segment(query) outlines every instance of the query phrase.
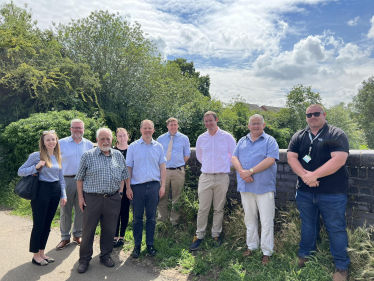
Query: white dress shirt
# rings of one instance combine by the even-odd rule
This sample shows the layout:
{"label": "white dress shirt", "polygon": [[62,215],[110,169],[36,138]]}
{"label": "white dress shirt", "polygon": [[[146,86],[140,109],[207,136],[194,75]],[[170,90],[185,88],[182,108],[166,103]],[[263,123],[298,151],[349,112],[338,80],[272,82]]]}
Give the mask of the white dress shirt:
{"label": "white dress shirt", "polygon": [[231,134],[225,131],[218,128],[218,131],[212,136],[208,131],[200,135],[197,140],[196,145],[196,156],[198,160],[202,165],[201,172],[206,173],[230,173],[231,158],[236,145],[236,141]]}

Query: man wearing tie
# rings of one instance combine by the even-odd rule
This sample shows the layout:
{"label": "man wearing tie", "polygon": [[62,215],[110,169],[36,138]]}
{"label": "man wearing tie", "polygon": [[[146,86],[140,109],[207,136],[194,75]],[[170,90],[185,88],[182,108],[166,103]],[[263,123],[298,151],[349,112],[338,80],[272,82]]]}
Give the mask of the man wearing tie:
{"label": "man wearing tie", "polygon": [[159,201],[158,210],[158,220],[166,223],[168,214],[167,206],[170,189],[172,193],[172,209],[170,217],[170,221],[173,226],[178,226],[180,214],[175,209],[175,205],[179,201],[185,180],[185,162],[187,162],[190,156],[190,145],[188,137],[178,131],[179,126],[176,118],[171,117],[166,121],[168,130],[168,132],[160,136],[157,140],[163,146],[166,159],[166,171],[165,194]]}

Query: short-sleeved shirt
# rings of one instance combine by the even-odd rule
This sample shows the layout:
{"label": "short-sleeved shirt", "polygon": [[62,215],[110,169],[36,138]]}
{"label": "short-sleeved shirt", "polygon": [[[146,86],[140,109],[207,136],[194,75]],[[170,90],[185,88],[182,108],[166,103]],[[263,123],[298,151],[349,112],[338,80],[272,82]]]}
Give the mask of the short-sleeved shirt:
{"label": "short-sleeved shirt", "polygon": [[61,165],[62,163],[62,170],[64,175],[76,175],[78,170],[81,158],[83,153],[93,148],[92,142],[84,138],[77,144],[71,136],[64,138],[59,140],[61,154],[62,160]]}
{"label": "short-sleeved shirt", "polygon": [[196,143],[196,156],[198,160],[202,165],[201,172],[206,173],[229,173],[231,164],[231,158],[236,145],[236,141],[231,134],[225,131],[218,128],[217,132],[213,136],[207,131],[199,136]]}
{"label": "short-sleeved shirt", "polygon": [[[307,164],[302,158],[309,154],[309,148],[311,143],[310,134],[313,140],[316,136],[312,134],[310,128],[308,127],[294,134],[289,144],[288,151],[298,153],[298,159],[304,169],[310,171],[314,171],[331,159],[331,152],[341,151],[349,153],[349,144],[348,139],[344,131],[336,127],[330,125],[326,123],[322,129],[317,133],[318,137],[313,142],[311,153],[311,161]],[[327,193],[334,194],[347,192],[349,175],[345,164],[338,171],[328,176],[317,179],[320,182],[318,187],[310,187],[304,183],[300,177],[298,177],[297,188],[302,191],[317,193]]]}
{"label": "short-sleeved shirt", "polygon": [[[177,132],[174,136],[171,154],[171,158],[170,160],[166,162],[166,168],[176,168],[185,165],[184,156],[189,157],[191,152],[190,151],[190,145],[189,138],[185,135],[179,132]],[[171,139],[171,135],[170,132],[168,132],[158,137],[157,142],[158,142],[163,146],[164,152],[164,156],[166,157],[167,152],[169,144]]]}
{"label": "short-sleeved shirt", "polygon": [[[277,162],[279,159],[279,147],[275,139],[264,132],[256,141],[252,142],[250,134],[240,139],[234,151],[233,156],[236,156],[241,164],[244,170],[249,170],[257,165],[265,159],[269,157],[274,158]],[[239,192],[249,192],[257,194],[263,194],[271,191],[276,192],[276,177],[277,167],[275,163],[272,166],[260,172],[256,173],[252,176],[254,180],[253,182],[246,183],[240,176],[237,171],[237,187]]]}
{"label": "short-sleeved shirt", "polygon": [[109,193],[113,193],[119,190],[121,186],[121,181],[122,181],[129,177],[129,173],[125,164],[125,159],[119,151],[112,149],[111,148],[108,156],[104,155],[98,146],[84,153],[82,156],[79,168],[75,178],[77,180],[83,181],[83,190],[88,193],[97,193],[102,194]]}
{"label": "short-sleeved shirt", "polygon": [[162,145],[156,141],[152,139],[149,145],[141,138],[130,144],[127,151],[126,165],[132,168],[131,179],[131,185],[139,184],[148,182],[153,181],[161,181],[161,174],[159,165],[160,165],[166,162]]}

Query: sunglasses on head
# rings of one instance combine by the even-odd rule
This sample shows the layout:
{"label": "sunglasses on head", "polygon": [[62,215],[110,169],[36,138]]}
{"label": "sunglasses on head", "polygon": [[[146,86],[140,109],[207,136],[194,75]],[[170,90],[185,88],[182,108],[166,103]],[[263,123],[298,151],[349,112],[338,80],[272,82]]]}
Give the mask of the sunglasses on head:
{"label": "sunglasses on head", "polygon": [[55,130],[50,130],[48,131],[43,131],[43,134],[55,133]]}
{"label": "sunglasses on head", "polygon": [[314,114],[315,117],[319,117],[322,112],[323,114],[323,111],[319,112],[307,113],[306,116],[307,118],[311,118]]}

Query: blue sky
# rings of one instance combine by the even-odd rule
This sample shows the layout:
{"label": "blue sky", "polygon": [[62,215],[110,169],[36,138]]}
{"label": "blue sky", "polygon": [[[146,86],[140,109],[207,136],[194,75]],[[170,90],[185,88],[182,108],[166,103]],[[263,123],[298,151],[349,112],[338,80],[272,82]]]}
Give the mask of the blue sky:
{"label": "blue sky", "polygon": [[[312,86],[312,90],[321,94],[325,105],[329,106],[341,102],[350,102],[360,87],[362,81],[374,75],[374,0],[215,0],[108,0],[104,1],[88,0],[67,0],[63,1],[51,0],[13,0],[19,7],[27,3],[40,27],[45,28],[51,25],[52,21],[59,23],[67,23],[72,18],[76,19],[88,16],[94,10],[108,10],[112,12],[118,12],[131,22],[137,21],[157,46],[159,51],[166,60],[181,57],[194,61],[197,71],[211,76],[211,96],[226,102],[239,95],[250,103],[284,106],[286,93],[295,85]],[[0,3],[10,2],[1,0]]]}

